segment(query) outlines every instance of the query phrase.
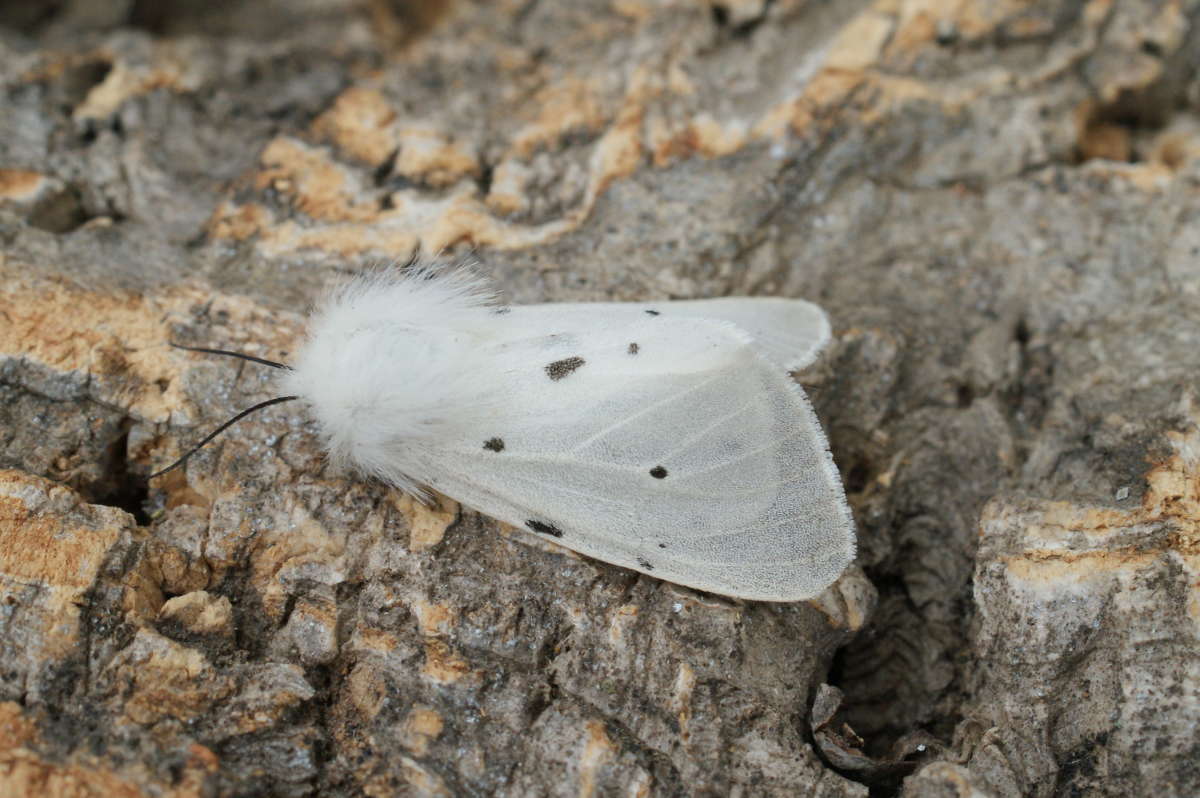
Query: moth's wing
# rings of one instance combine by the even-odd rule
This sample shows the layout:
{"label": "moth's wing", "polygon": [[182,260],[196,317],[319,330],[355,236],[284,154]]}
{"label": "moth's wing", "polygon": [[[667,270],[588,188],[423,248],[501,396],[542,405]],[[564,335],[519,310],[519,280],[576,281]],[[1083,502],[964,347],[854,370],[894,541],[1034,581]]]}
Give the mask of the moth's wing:
{"label": "moth's wing", "polygon": [[467,505],[520,528],[554,536],[557,542],[592,557],[703,590],[752,599],[787,601],[815,596],[836,578],[854,557],[854,529],[840,481],[815,415],[799,387],[781,369],[756,353],[748,337],[733,325],[701,319],[654,316],[575,320],[533,306],[496,319],[504,331],[482,349],[476,376],[491,396],[487,413],[456,424],[454,433],[429,444],[429,485]]}
{"label": "moth's wing", "polygon": [[745,331],[768,359],[783,366],[790,371],[797,371],[811,364],[831,340],[831,327],[825,312],[817,305],[800,299],[731,297],[703,300],[674,301],[666,304],[662,312],[730,322]]}
{"label": "moth's wing", "polygon": [[517,306],[516,311],[561,315],[564,319],[638,318],[652,313],[664,318],[696,318],[730,322],[747,333],[760,353],[789,371],[797,371],[811,364],[831,340],[831,328],[827,315],[818,305],[799,299],[752,297],[731,297],[724,298],[643,303],[563,303],[551,305]]}

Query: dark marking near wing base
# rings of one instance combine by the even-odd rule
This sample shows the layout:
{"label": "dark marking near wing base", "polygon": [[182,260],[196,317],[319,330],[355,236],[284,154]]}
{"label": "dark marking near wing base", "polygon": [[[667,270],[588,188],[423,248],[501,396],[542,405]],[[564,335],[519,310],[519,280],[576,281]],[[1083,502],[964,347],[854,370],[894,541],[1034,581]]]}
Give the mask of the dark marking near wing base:
{"label": "dark marking near wing base", "polygon": [[652,309],[648,309],[644,311],[647,315],[654,316],[659,316],[660,312]]}
{"label": "dark marking near wing base", "polygon": [[505,444],[502,438],[494,437],[489,439],[483,444],[483,448],[495,452],[502,452],[505,448]]}
{"label": "dark marking near wing base", "polygon": [[563,537],[563,531],[552,524],[545,523],[530,519],[525,522],[525,525],[531,530],[535,532],[549,535],[558,538]]}
{"label": "dark marking near wing base", "polygon": [[662,465],[653,467],[649,472],[651,476],[657,479],[664,479],[668,474],[667,470]]}
{"label": "dark marking near wing base", "polygon": [[492,313],[495,315],[502,315],[507,314],[511,312],[511,308],[506,306],[500,306],[493,308]]}
{"label": "dark marking near wing base", "polygon": [[586,361],[581,357],[574,356],[553,362],[545,366],[545,371],[549,378],[556,381],[564,378],[585,364]]}
{"label": "dark marking near wing base", "polygon": [[637,562],[640,567],[648,571],[654,570],[654,567],[649,561],[642,557],[638,557]]}
{"label": "dark marking near wing base", "polygon": [[637,355],[640,349],[639,344],[635,342],[631,342],[628,347],[627,352],[630,355]]}
{"label": "dark marking near wing base", "polygon": [[660,549],[664,549],[668,547],[666,543],[659,543],[658,546]]}

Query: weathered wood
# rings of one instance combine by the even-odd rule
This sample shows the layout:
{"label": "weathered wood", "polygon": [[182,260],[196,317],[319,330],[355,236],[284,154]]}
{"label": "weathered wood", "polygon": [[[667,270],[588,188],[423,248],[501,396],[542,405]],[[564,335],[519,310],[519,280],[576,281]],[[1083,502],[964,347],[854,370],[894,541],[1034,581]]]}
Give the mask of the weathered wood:
{"label": "weathered wood", "polygon": [[[0,478],[0,793],[16,795],[848,795],[1184,795],[1200,793],[1198,609],[1200,294],[1200,4],[1193,0],[589,2],[67,2],[0,8]],[[145,477],[234,411],[272,395],[269,369],[170,349],[168,339],[287,360],[309,302],[343,274],[414,252],[477,254],[512,302],[762,294],[809,297],[830,311],[836,343],[802,378],[826,426],[861,530],[859,563],[819,601],[779,606],[720,600],[591,561],[443,501],[432,508],[325,466],[304,412],[287,404],[246,420],[179,470],[148,486]]]}

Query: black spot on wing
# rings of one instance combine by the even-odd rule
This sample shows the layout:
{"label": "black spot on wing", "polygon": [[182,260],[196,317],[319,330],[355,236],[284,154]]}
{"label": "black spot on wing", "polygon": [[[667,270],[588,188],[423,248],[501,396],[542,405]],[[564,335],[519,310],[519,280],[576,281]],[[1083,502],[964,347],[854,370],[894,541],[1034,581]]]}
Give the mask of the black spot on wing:
{"label": "black spot on wing", "polygon": [[564,378],[572,373],[587,362],[581,357],[575,356],[550,363],[544,367],[546,373],[549,378],[556,381]]}
{"label": "black spot on wing", "polygon": [[654,567],[645,557],[637,557],[637,562],[640,567],[647,571],[651,571],[654,570]]}
{"label": "black spot on wing", "polygon": [[497,437],[493,437],[484,442],[483,447],[484,449],[495,452],[502,452],[505,448],[505,444],[502,438]]}
{"label": "black spot on wing", "polygon": [[664,549],[668,547],[666,543],[659,543],[658,546],[660,549]]}
{"label": "black spot on wing", "polygon": [[507,314],[511,312],[511,308],[507,306],[499,306],[492,309],[493,315],[502,315]]}
{"label": "black spot on wing", "polygon": [[637,355],[640,349],[639,344],[635,342],[632,342],[628,345],[627,352],[630,355]]}
{"label": "black spot on wing", "polygon": [[663,466],[659,465],[649,470],[651,476],[657,479],[663,479],[669,474]]}
{"label": "black spot on wing", "polygon": [[651,309],[648,309],[644,311],[647,315],[653,316],[657,316],[661,315],[659,311]]}
{"label": "black spot on wing", "polygon": [[555,526],[550,524],[530,519],[524,523],[528,528],[535,532],[552,536],[558,538],[563,537],[563,531]]}

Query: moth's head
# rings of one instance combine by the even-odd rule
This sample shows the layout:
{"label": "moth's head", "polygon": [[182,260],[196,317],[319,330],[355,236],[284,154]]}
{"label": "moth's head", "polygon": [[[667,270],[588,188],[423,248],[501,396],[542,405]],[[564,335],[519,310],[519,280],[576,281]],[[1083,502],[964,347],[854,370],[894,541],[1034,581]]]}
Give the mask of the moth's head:
{"label": "moth's head", "polygon": [[316,327],[297,352],[290,370],[281,375],[280,386],[282,393],[296,395],[306,404],[318,426],[322,441],[332,461],[339,465],[362,465],[374,438],[372,420],[380,417],[384,398],[378,392],[376,371],[383,365],[372,353],[377,350],[378,340],[368,331],[358,331],[354,334],[338,335]]}
{"label": "moth's head", "polygon": [[356,466],[368,472],[372,470],[370,447],[378,441],[369,419],[379,417],[381,401],[372,371],[371,335],[357,335],[344,338],[313,334],[302,346],[293,366],[233,351],[171,344],[178,349],[229,356],[277,368],[281,374],[277,382],[281,395],[259,403],[236,414],[221,425],[169,466],[152,474],[153,478],[181,466],[196,452],[242,418],[271,405],[298,400],[307,405],[317,423],[326,450],[335,464]]}
{"label": "moth's head", "polygon": [[372,273],[339,287],[310,318],[308,334],[289,365],[225,350],[185,347],[178,348],[237,357],[281,369],[280,396],[239,413],[157,476],[182,464],[188,457],[231,424],[263,406],[299,399],[308,406],[331,461],[397,482],[394,465],[411,444],[437,435],[456,414],[464,396],[479,390],[464,363],[464,354],[474,349],[468,330],[476,320],[490,318],[486,305],[490,295],[479,278],[466,271],[445,272],[419,269],[409,274]]}
{"label": "moth's head", "polygon": [[295,355],[290,370],[283,374],[279,384],[283,393],[297,396],[308,406],[330,460],[337,466],[351,466],[370,475],[390,474],[394,463],[416,442],[436,436],[459,384],[451,374],[456,342],[441,329],[422,329],[401,321],[360,319],[350,323],[328,316],[315,318],[307,337]]}

